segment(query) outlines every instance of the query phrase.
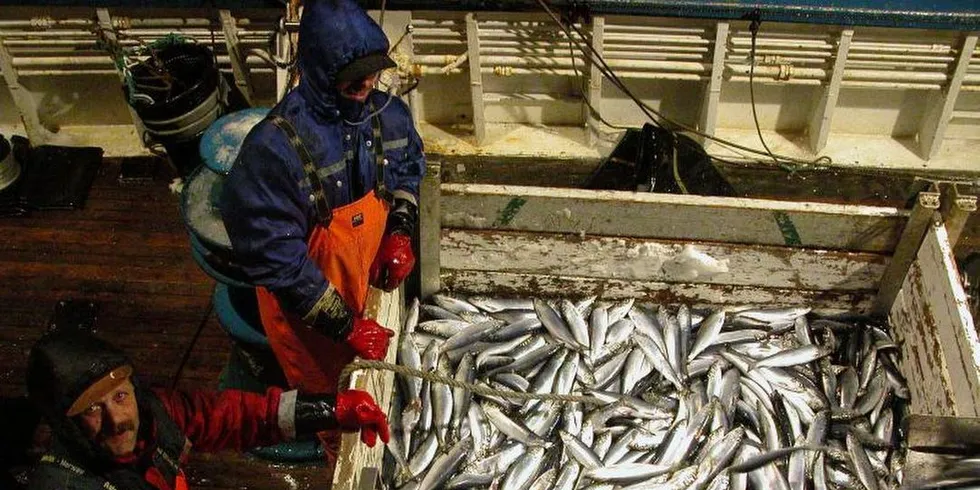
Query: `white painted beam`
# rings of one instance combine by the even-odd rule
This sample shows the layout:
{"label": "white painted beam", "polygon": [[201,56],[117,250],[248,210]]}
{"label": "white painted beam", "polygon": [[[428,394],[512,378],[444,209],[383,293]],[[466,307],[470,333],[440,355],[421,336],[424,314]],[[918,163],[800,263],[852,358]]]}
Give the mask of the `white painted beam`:
{"label": "white painted beam", "polygon": [[809,142],[811,150],[815,153],[821,152],[826,145],[832,124],[834,111],[836,107],[847,61],[848,53],[854,33],[853,29],[845,29],[839,36],[836,53],[830,78],[824,86],[821,96],[814,109],[809,124]]}
{"label": "white painted beam", "polygon": [[894,208],[754,199],[519,186],[474,184],[442,184],[442,226],[448,228],[481,229],[511,231],[559,233],[587,236],[641,237],[673,240],[721,242],[890,253],[894,249],[907,219],[908,211]]}
{"label": "white painted beam", "polygon": [[37,103],[32,93],[19,82],[17,72],[14,67],[12,57],[4,45],[4,37],[0,31],[0,70],[3,74],[3,78],[23,122],[26,135],[33,145],[42,144],[46,138],[46,132],[40,122],[37,110]]}
{"label": "white painted beam", "polygon": [[484,230],[443,229],[441,245],[441,265],[442,269],[522,273],[539,275],[584,277],[597,279],[610,278],[628,281],[648,281],[679,284],[708,284],[786,289],[833,291],[862,291],[869,296],[874,293],[889,261],[888,254],[851,252],[713,242],[693,243],[693,250],[719,261],[712,267],[692,267],[684,250],[690,242],[673,240],[573,235],[535,232],[504,232]]}
{"label": "white painted beam", "polygon": [[477,145],[481,145],[485,141],[486,129],[484,107],[485,103],[484,98],[480,54],[479,28],[475,14],[471,12],[465,16],[467,40],[467,49],[474,129]]}
{"label": "white painted beam", "polygon": [[[711,73],[704,92],[699,121],[699,130],[714,137],[717,122],[721,91],[725,65],[725,60],[730,26],[728,22],[719,22],[716,26],[712,58]],[[698,140],[706,147],[710,146],[711,140],[699,135]]]}
{"label": "white painted beam", "polygon": [[973,195],[965,195],[960,193],[958,184],[950,184],[948,190],[942,194],[941,212],[948,236],[950,246],[955,248],[971,214],[977,210],[977,196]]}
{"label": "white painted beam", "polygon": [[255,98],[249,81],[249,74],[247,65],[239,47],[239,41],[236,20],[232,15],[230,10],[222,9],[219,13],[220,20],[236,86],[250,106]]}
{"label": "white painted beam", "polygon": [[901,283],[901,293],[890,310],[889,321],[897,343],[901,348],[900,365],[902,373],[906,375],[911,394],[910,413],[943,416],[976,417],[980,414],[980,340],[974,327],[974,320],[968,310],[966,294],[959,279],[945,227],[941,224],[932,224],[928,229],[909,271]]}
{"label": "white painted beam", "polygon": [[920,155],[925,159],[930,159],[939,152],[955,106],[964,78],[966,77],[971,58],[977,45],[978,34],[972,34],[965,37],[961,45],[955,67],[950,77],[949,82],[937,95],[933,96],[927,109],[919,130]]}
{"label": "white painted beam", "polygon": [[420,281],[421,297],[425,298],[441,290],[440,274],[441,268],[441,200],[441,162],[435,161],[428,161],[426,167],[426,174],[422,181],[420,192],[420,224],[420,237],[419,241],[420,253],[419,263],[421,280]]}
{"label": "white painted beam", "polygon": [[[108,43],[117,43],[118,41],[109,11],[105,8],[100,8],[96,10],[98,23],[103,32]],[[146,129],[141,119],[132,105],[129,104],[127,92],[124,102],[133,122],[139,140],[142,145],[146,147]],[[117,70],[117,73],[124,86],[126,86],[126,78],[124,74]]]}
{"label": "white painted beam", "polygon": [[931,225],[938,220],[938,210],[940,206],[940,194],[936,192],[920,192],[907,222],[895,247],[891,262],[882,277],[879,292],[875,299],[872,313],[879,316],[885,316],[891,311],[902,286],[902,280],[907,274],[918,252],[924,236]]}

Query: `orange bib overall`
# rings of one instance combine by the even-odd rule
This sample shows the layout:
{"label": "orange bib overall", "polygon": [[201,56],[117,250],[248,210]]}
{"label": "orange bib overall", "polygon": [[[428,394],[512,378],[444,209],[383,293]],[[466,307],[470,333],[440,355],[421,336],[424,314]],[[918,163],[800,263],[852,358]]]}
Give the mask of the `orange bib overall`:
{"label": "orange bib overall", "polygon": [[[379,248],[385,229],[389,205],[383,197],[387,194],[384,185],[383,146],[380,140],[380,124],[378,118],[374,118],[374,147],[376,151],[378,176],[375,190],[354,202],[331,210],[328,204],[310,155],[299,139],[291,125],[283,119],[274,117],[273,122],[287,133],[294,147],[300,155],[312,186],[320,222],[315,225],[308,241],[308,255],[357,316],[363,313],[368,290],[369,270]],[[354,351],[343,341],[337,342],[307,327],[299,316],[283,311],[276,297],[266,289],[261,287],[256,289],[261,320],[272,349],[291,387],[309,393],[337,393],[339,373],[355,358]],[[339,445],[339,432],[331,431],[319,434],[327,454],[327,463],[333,465]]]}

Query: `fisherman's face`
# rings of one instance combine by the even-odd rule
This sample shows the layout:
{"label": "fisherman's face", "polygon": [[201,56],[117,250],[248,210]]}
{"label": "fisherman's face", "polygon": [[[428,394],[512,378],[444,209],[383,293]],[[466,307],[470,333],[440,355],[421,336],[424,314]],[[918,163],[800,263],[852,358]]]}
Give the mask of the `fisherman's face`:
{"label": "fisherman's face", "polygon": [[114,458],[119,458],[132,455],[136,446],[139,423],[138,410],[134,385],[128,377],[124,382],[87,408],[84,412],[75,417],[85,436],[94,444]]}
{"label": "fisherman's face", "polygon": [[337,89],[344,98],[362,103],[365,102],[376,84],[380,76],[379,72],[366,76],[359,80],[342,82],[338,82]]}

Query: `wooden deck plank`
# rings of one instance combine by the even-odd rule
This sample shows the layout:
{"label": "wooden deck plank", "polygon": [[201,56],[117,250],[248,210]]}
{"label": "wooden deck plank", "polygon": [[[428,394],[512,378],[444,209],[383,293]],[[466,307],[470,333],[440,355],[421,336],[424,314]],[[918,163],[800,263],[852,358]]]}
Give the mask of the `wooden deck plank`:
{"label": "wooden deck plank", "polygon": [[[70,298],[93,300],[100,305],[96,331],[124,349],[137,366],[140,378],[149,385],[170,386],[185,352],[191,347],[191,353],[176,385],[183,390],[216,389],[221,371],[229,359],[232,343],[211,312],[195,345],[190,342],[206,313],[215,282],[198,268],[191,258],[187,232],[180,215],[178,199],[168,188],[168,180],[158,180],[145,185],[119,185],[119,160],[106,160],[100,169],[83,210],[35,211],[26,217],[0,218],[0,396],[21,396],[24,392],[24,372],[29,349],[44,330],[59,300]],[[228,452],[214,455],[194,455],[187,468],[193,488],[200,490],[264,489],[319,489],[329,487],[330,477],[322,467],[300,466],[269,462]]]}

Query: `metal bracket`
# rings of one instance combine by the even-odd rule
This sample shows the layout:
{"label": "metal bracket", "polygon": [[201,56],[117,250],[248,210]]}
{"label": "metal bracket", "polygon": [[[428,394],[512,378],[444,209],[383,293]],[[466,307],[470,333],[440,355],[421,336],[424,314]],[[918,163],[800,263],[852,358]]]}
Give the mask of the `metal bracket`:
{"label": "metal bracket", "polygon": [[938,186],[933,185],[931,190],[919,193],[913,208],[890,261],[881,279],[878,291],[872,309],[872,314],[876,316],[887,316],[901,288],[909,269],[917,254],[928,227],[939,219],[937,211],[940,206],[940,195]]}
{"label": "metal bracket", "polygon": [[441,245],[441,162],[428,161],[426,167],[426,173],[421,183],[420,198],[420,288],[421,297],[426,298],[442,289],[440,276],[441,270],[440,251]]}
{"label": "metal bracket", "polygon": [[965,195],[961,194],[959,186],[957,183],[948,184],[950,191],[943,193],[940,210],[948,233],[950,246],[954,249],[966,225],[967,220],[971,214],[977,210],[977,201],[978,199],[976,195]]}
{"label": "metal bracket", "polygon": [[220,20],[224,34],[225,41],[236,85],[251,107],[254,96],[249,81],[249,73],[246,61],[246,57],[242,55],[238,38],[236,20],[232,15],[230,10],[222,9],[219,13]]}

